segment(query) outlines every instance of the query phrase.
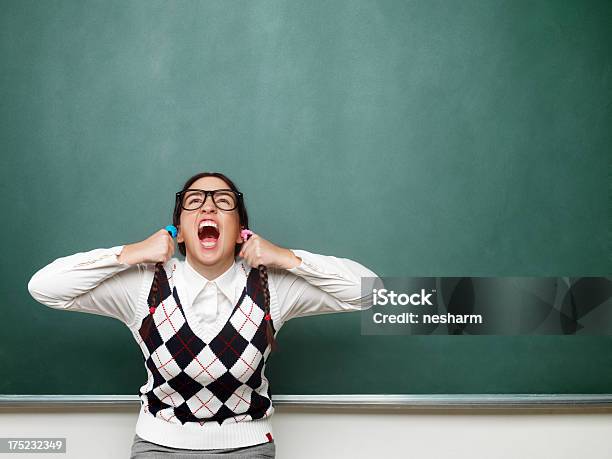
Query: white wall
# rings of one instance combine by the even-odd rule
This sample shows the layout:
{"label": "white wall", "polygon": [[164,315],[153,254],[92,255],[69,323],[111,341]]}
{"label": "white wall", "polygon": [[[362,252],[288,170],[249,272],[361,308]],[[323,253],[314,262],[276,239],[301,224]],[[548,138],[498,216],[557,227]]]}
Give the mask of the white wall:
{"label": "white wall", "polygon": [[[612,408],[583,410],[555,409],[521,410],[421,410],[407,409],[299,408],[278,406],[272,419],[277,447],[277,459],[380,458],[526,459],[530,458],[545,459],[608,459],[612,457]],[[0,437],[21,437],[50,436],[67,437],[67,454],[60,457],[69,458],[128,458],[139,406],[108,407],[28,408],[0,407]],[[53,457],[48,455],[3,454],[6,458]]]}

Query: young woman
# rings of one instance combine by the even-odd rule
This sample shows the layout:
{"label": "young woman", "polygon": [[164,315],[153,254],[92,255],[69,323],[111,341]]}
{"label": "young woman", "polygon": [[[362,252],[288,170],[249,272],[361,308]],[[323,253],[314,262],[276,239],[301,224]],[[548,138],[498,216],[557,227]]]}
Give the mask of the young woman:
{"label": "young woman", "polygon": [[292,318],[327,313],[359,310],[371,306],[370,295],[362,298],[361,277],[377,278],[376,274],[353,260],[280,247],[256,234],[244,239],[240,232],[248,228],[248,217],[243,196],[233,182],[223,174],[204,172],[191,177],[176,195],[173,223],[178,230],[177,243],[185,262],[174,257],[174,240],[164,228],[140,242],[84,252],[57,259],[34,274],[28,285],[31,295],[39,302],[53,308],[93,313],[117,318],[127,325],[142,351],[148,378],[140,390],[141,407],[132,448],[132,458],[158,457],[161,453],[173,457],[194,457],[275,458],[275,446],[270,418],[274,411],[269,385],[264,373],[267,357],[276,346],[275,337],[284,323]]}

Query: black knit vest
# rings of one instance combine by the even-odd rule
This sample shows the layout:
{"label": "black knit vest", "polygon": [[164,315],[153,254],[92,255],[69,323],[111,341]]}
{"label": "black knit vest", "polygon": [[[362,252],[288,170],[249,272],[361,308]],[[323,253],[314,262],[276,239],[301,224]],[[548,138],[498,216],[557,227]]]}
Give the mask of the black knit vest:
{"label": "black knit vest", "polygon": [[148,376],[148,382],[140,388],[141,403],[153,416],[175,423],[197,422],[201,424],[214,421],[220,424],[246,421],[263,418],[271,413],[271,392],[263,372],[270,348],[266,340],[264,310],[264,297],[260,284],[259,269],[251,269],[247,277],[245,286],[227,321],[219,333],[209,342],[205,342],[189,325],[180,300],[183,296],[177,291],[174,281],[175,263],[170,278],[162,266],[155,272],[159,281],[157,291],[150,289],[148,299],[149,306],[154,304],[158,307],[143,319],[138,331],[141,339],[140,344]]}

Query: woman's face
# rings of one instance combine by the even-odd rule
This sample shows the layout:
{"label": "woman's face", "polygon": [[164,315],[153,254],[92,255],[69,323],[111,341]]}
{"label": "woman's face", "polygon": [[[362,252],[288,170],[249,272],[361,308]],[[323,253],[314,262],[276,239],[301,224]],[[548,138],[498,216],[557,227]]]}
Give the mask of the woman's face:
{"label": "woman's face", "polygon": [[[238,208],[228,211],[217,209],[210,194],[200,209],[189,211],[182,208],[178,231],[177,242],[185,242],[186,256],[190,264],[195,267],[200,266],[204,268],[219,267],[227,267],[233,263],[236,242],[241,244]],[[206,190],[230,189],[229,184],[217,177],[202,177],[191,184],[188,188]],[[201,224],[205,220],[213,220],[218,226],[218,238],[215,231],[211,228],[199,231]]]}

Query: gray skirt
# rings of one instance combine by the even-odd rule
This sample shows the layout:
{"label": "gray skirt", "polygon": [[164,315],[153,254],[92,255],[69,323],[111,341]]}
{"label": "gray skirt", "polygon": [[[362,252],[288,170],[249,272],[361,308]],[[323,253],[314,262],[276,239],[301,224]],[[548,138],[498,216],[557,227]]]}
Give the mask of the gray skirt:
{"label": "gray skirt", "polygon": [[274,441],[264,443],[251,446],[223,449],[215,449],[199,450],[172,448],[156,444],[143,439],[135,434],[132,446],[130,459],[159,459],[169,457],[176,459],[218,459],[222,457],[228,459],[275,459],[275,445]]}

